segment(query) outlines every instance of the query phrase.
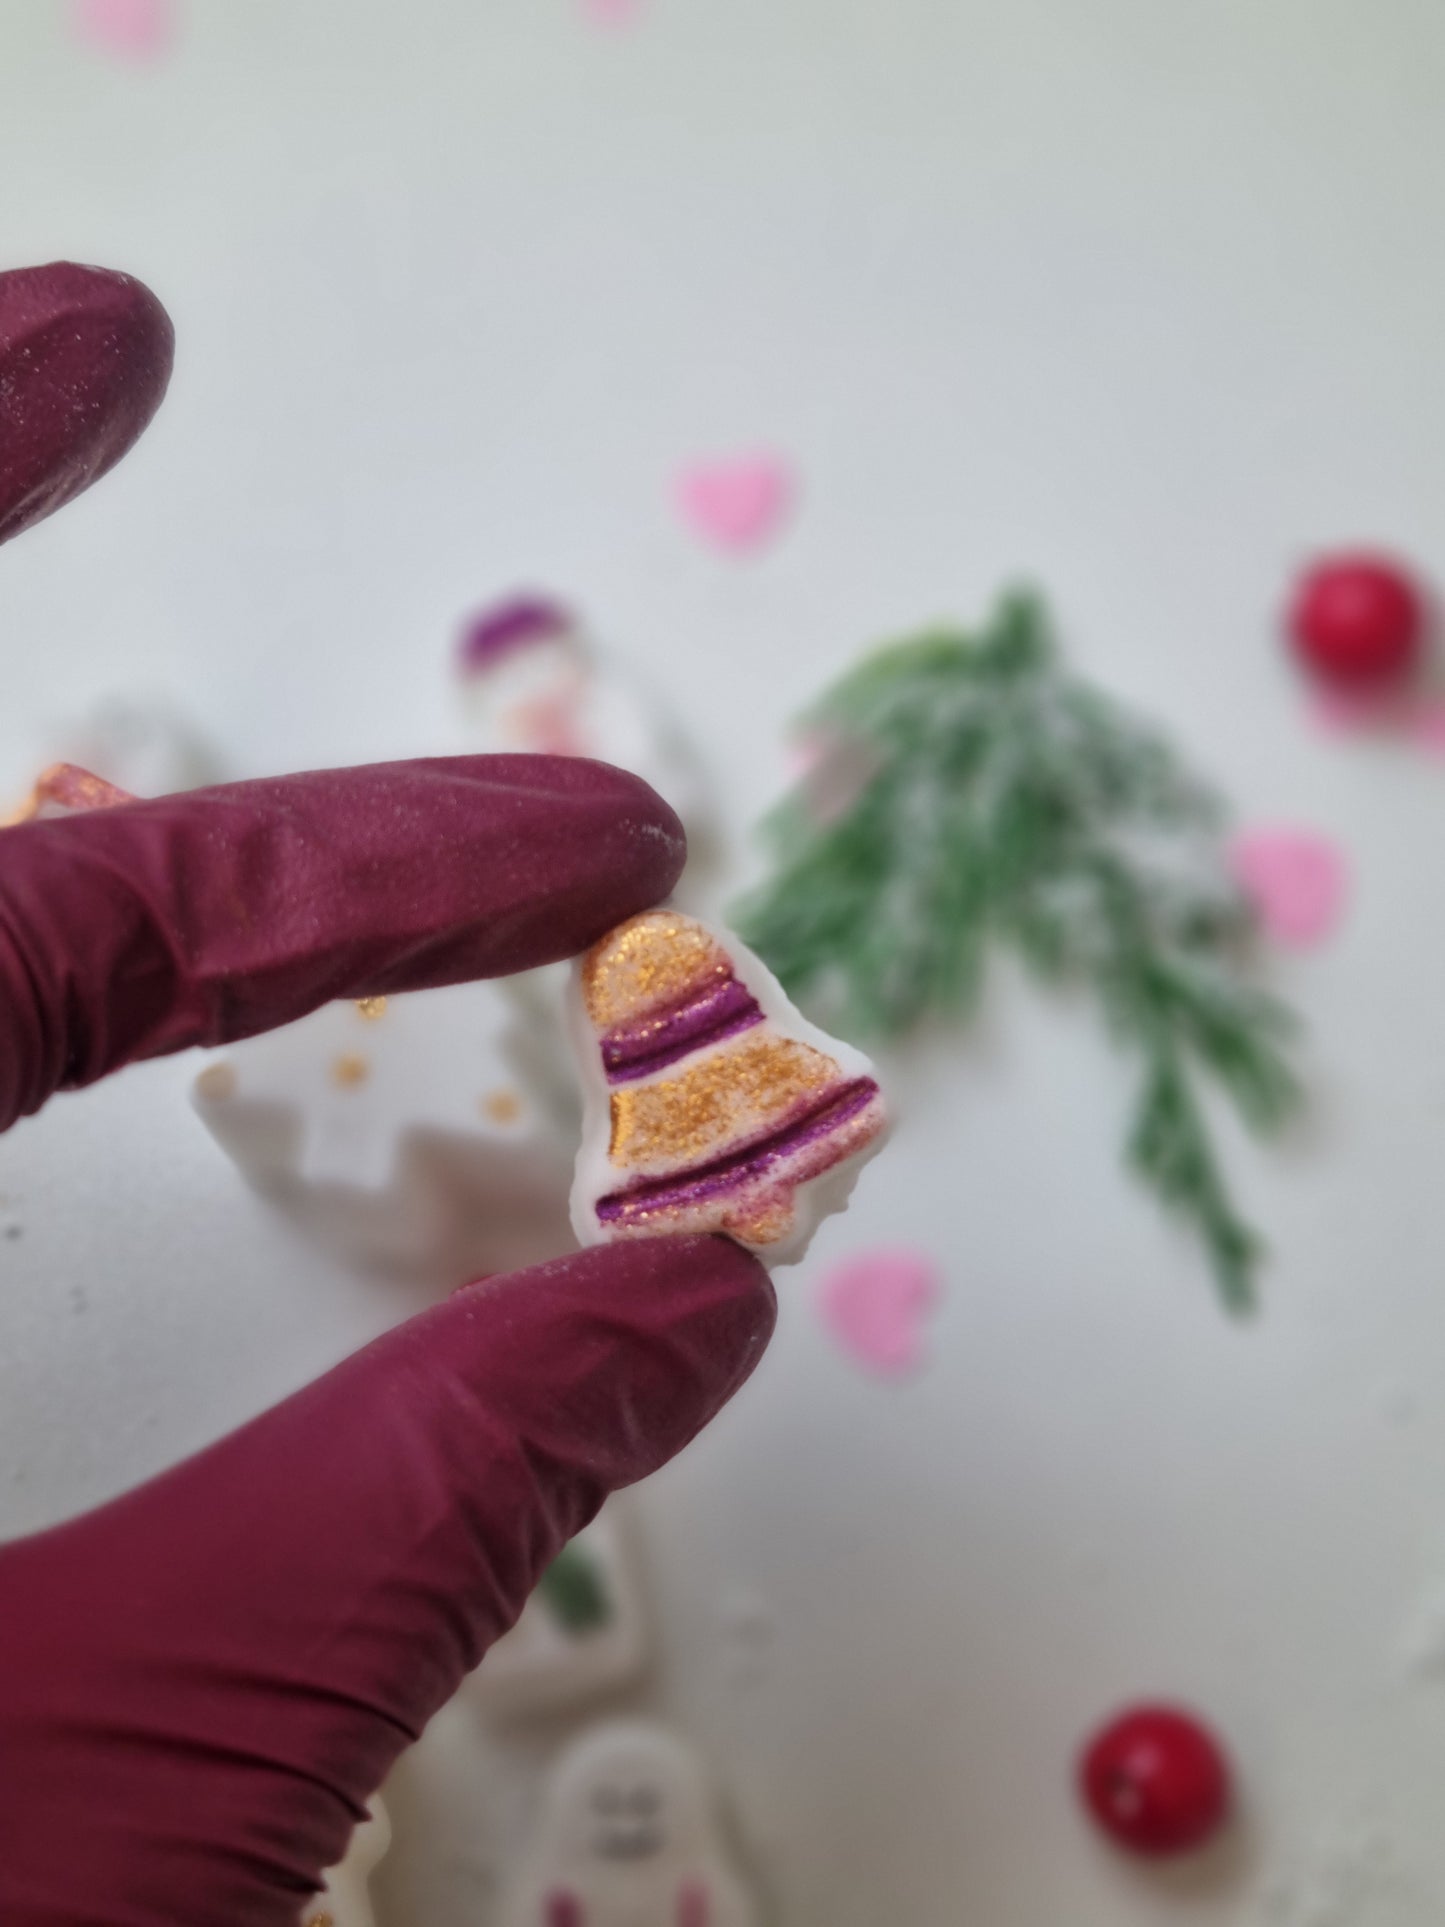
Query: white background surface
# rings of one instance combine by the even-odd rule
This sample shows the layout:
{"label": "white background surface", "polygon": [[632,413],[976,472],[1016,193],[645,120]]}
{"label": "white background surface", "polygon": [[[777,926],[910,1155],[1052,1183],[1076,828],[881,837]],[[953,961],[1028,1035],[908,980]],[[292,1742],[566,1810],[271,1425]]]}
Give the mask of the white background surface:
{"label": "white background surface", "polygon": [[[179,369],[162,417],[120,474],[0,556],[0,772],[20,783],[53,717],[107,689],[153,687],[186,702],[242,774],[449,747],[445,651],[460,610],[520,582],[561,590],[652,673],[704,739],[740,831],[783,780],[782,721],[861,644],[940,613],[971,615],[1020,572],[1048,587],[1078,662],[1177,729],[1250,817],[1298,820],[1340,835],[1358,873],[1352,917],[1330,949],[1279,973],[1310,1022],[1316,1120],[1285,1153],[1233,1150],[1242,1193],[1276,1246],[1261,1320],[1225,1323],[1194,1256],[1115,1169],[1128,1080],[1082,1015],[1004,987],[982,1038],[895,1074],[907,1113],[897,1144],[802,1273],[785,1274],[779,1342],[735,1408],[642,1503],[665,1639],[657,1696],[707,1746],[733,1793],[786,1927],[1425,1923],[1445,1904],[1445,1683],[1407,1668],[1404,1650],[1445,1579],[1445,1314],[1437,1222],[1445,1084],[1440,764],[1312,735],[1273,641],[1274,608],[1299,553],[1336,539],[1385,538],[1445,575],[1445,278],[1439,262],[1445,17],[1427,0],[729,0],[653,0],[633,33],[599,31],[567,0],[197,0],[174,59],[131,69],[76,45],[57,5],[0,5],[0,260],[95,259],[147,278],[177,320]],[[55,1105],[0,1152],[0,1210],[23,1234],[0,1244],[0,1531],[20,1532],[105,1497],[235,1423],[399,1315],[398,1299],[326,1266],[249,1199],[187,1111],[181,1063]],[[1070,1754],[1095,1718],[1142,1692],[1194,1699],[1221,1725],[1243,1766],[1250,1820],[1242,1853],[1183,1891],[1100,1851],[1070,1807]],[[863,1383],[810,1315],[808,1287],[831,1251],[912,1236],[940,1252],[951,1284],[931,1372],[903,1392]],[[806,480],[797,527],[768,557],[739,566],[701,548],[671,514],[670,477],[694,453],[761,444],[789,452]],[[734,1682],[719,1616],[738,1587],[764,1602],[776,1629],[761,1686]],[[426,1927],[476,1919],[460,1867],[471,1791],[452,1787]]]}

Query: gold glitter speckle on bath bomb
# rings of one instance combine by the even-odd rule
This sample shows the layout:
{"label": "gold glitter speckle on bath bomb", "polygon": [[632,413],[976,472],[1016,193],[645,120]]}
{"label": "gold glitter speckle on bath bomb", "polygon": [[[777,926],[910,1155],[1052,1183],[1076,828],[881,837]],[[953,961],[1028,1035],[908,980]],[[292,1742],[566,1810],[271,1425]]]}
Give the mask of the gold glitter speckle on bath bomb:
{"label": "gold glitter speckle on bath bomb", "polygon": [[612,1129],[609,1153],[613,1163],[645,1169],[654,1164],[693,1163],[707,1157],[724,1135],[750,1136],[782,1121],[832,1084],[838,1073],[828,1057],[804,1042],[764,1033],[715,1050],[678,1074],[650,1083],[616,1089],[611,1096]]}
{"label": "gold glitter speckle on bath bomb", "polygon": [[347,1053],[336,1057],[331,1067],[332,1080],[339,1088],[350,1089],[358,1087],[366,1082],[370,1074],[370,1063],[366,1057],[355,1053]]}
{"label": "gold glitter speckle on bath bomb", "polygon": [[589,1018],[598,1029],[606,1030],[651,1007],[680,1001],[687,992],[699,988],[709,977],[726,978],[731,971],[730,959],[711,934],[691,919],[671,911],[651,911],[624,922],[587,955],[582,972],[583,995]]}
{"label": "gold glitter speckle on bath bomb", "polygon": [[632,917],[592,948],[577,968],[573,1036],[584,1083],[583,1139],[571,1195],[572,1226],[582,1244],[687,1232],[724,1233],[777,1264],[801,1258],[820,1218],[844,1207],[858,1166],[880,1146],[889,1120],[872,1065],[860,1052],[809,1025],[759,960],[733,938],[671,908]]}
{"label": "gold glitter speckle on bath bomb", "polygon": [[520,1116],[522,1108],[521,1099],[515,1091],[503,1088],[489,1093],[481,1102],[482,1113],[492,1122],[500,1126],[514,1124]]}

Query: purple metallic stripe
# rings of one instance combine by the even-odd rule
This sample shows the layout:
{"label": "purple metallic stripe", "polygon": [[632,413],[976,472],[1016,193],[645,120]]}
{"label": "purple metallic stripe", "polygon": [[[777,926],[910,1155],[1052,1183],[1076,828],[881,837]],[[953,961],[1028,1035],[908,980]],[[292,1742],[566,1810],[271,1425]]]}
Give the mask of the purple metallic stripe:
{"label": "purple metallic stripe", "polygon": [[601,1052],[609,1083],[628,1082],[666,1067],[695,1050],[734,1035],[762,1021],[763,1013],[746,987],[731,976],[711,983],[699,994],[661,1014],[612,1031],[601,1039]]}
{"label": "purple metallic stripe", "polygon": [[540,597],[521,596],[487,609],[472,617],[463,629],[458,648],[459,663],[464,673],[488,669],[500,658],[524,646],[567,633],[573,626],[569,612],[558,603]]}
{"label": "purple metallic stripe", "polygon": [[684,1178],[666,1177],[642,1180],[623,1190],[603,1197],[595,1208],[600,1223],[623,1222],[640,1210],[690,1205],[726,1193],[767,1172],[780,1159],[820,1139],[857,1116],[878,1094],[879,1087],[871,1077],[853,1080],[819,1106],[759,1142],[690,1171]]}

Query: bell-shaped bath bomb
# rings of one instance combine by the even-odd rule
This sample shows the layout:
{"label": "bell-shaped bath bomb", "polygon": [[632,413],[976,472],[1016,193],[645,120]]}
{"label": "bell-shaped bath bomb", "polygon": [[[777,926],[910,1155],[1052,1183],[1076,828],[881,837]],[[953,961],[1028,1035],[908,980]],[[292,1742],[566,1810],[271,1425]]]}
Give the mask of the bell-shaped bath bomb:
{"label": "bell-shaped bath bomb", "polygon": [[760,961],[736,940],[670,908],[637,915],[616,928],[581,959],[576,971],[573,1031],[584,1095],[583,1141],[572,1192],[572,1227],[584,1246],[631,1236],[724,1232],[771,1264],[798,1261],[823,1217],[844,1207],[861,1164],[880,1148],[889,1120],[873,1068],[865,1056],[807,1023]]}

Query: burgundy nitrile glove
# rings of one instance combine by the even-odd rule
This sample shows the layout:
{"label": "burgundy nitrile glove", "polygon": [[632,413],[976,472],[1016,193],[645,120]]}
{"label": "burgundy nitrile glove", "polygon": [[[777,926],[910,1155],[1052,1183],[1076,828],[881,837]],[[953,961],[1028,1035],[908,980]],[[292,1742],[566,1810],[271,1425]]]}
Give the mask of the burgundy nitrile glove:
{"label": "burgundy nitrile glove", "polygon": [[[517,1615],[543,1568],[613,1489],[644,1477],[686,1444],[749,1374],[770,1334],[775,1306],[765,1273],[724,1240],[683,1239],[601,1250],[470,1287],[188,1463],[85,1518],[0,1550],[0,1927],[292,1927],[392,1761]],[[565,958],[670,890],[684,859],[681,825],[644,783],[599,765],[550,757],[439,760],[254,782],[0,831],[0,1127],[136,1059],[243,1037],[301,1016],[326,1001],[449,984]],[[64,265],[0,275],[0,543],[70,499],[122,456],[159,405],[170,369],[171,325],[153,295],[128,277]]]}
{"label": "burgundy nitrile glove", "polygon": [[73,499],[117,463],[145,429],[163,399],[172,369],[174,337],[169,317],[155,296],[134,277],[107,270],[63,262],[0,274],[0,542],[4,542]]}
{"label": "burgundy nitrile glove", "polygon": [[[775,1303],[764,1271],[728,1241],[695,1237],[610,1247],[472,1286],[391,1333],[218,1445],[91,1515],[0,1550],[0,1923],[8,1927],[291,1927],[393,1761],[517,1615],[547,1563],[612,1490],[647,1475],[686,1444],[749,1375],[771,1332]],[[511,971],[569,955],[669,891],[684,858],[678,820],[640,780],[587,761],[522,756],[421,762],[247,783],[0,831],[0,1125],[139,1057],[243,1037],[343,996],[359,998]]]}

